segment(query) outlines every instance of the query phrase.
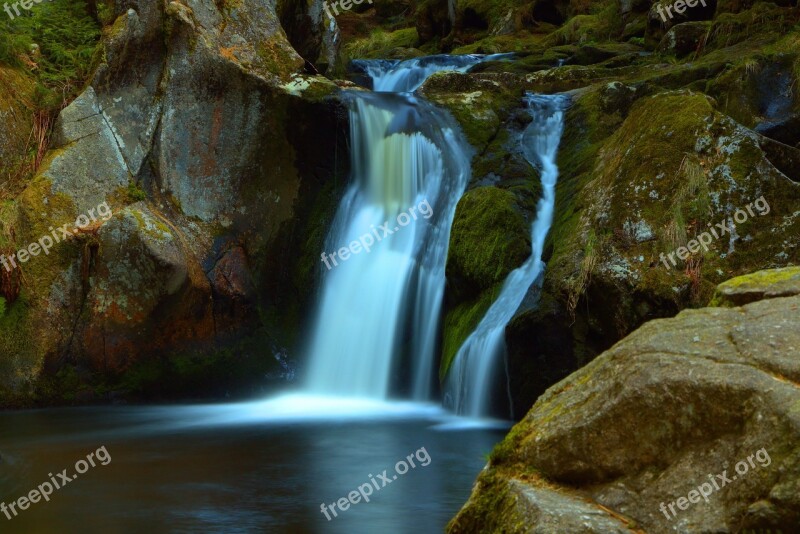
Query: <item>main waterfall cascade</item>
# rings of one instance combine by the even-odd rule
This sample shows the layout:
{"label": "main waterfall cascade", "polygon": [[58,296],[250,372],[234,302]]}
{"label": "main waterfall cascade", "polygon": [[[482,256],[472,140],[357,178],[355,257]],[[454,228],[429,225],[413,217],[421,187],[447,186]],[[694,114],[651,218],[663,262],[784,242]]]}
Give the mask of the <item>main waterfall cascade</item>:
{"label": "main waterfall cascade", "polygon": [[545,265],[541,259],[546,236],[552,223],[555,201],[555,187],[558,176],[556,161],[557,151],[563,129],[563,112],[568,99],[562,95],[540,95],[526,94],[526,103],[533,119],[524,132],[521,139],[521,148],[527,160],[540,170],[544,196],[538,202],[536,219],[532,226],[532,254],[524,264],[510,273],[505,282],[498,297],[493,303],[473,333],[468,337],[455,356],[444,385],[444,404],[459,414],[475,417],[491,416],[491,400],[498,391],[499,378],[505,356],[505,328],[516,312],[531,286],[543,272]]}
{"label": "main waterfall cascade", "polygon": [[[445,279],[445,268],[451,227],[456,205],[469,181],[471,149],[450,115],[407,92],[418,88],[431,73],[441,70],[465,70],[477,63],[498,56],[437,56],[407,61],[358,61],[359,65],[372,79],[376,93],[354,91],[346,94],[350,105],[350,134],[352,157],[352,184],[342,199],[326,242],[326,251],[336,251],[388,221],[394,233],[375,243],[370,252],[357,254],[324,273],[320,300],[310,342],[310,365],[306,390],[314,394],[383,399],[390,395],[392,374],[404,354],[410,354],[411,394],[415,400],[429,400],[434,382],[435,354]],[[427,200],[434,214],[428,219],[417,217],[406,226],[398,228],[396,216]]]}

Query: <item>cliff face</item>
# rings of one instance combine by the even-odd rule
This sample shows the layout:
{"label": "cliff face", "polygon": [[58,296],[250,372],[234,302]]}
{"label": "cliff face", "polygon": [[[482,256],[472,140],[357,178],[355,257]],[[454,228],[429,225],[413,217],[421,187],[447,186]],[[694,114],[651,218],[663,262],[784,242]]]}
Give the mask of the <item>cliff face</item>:
{"label": "cliff face", "polygon": [[[309,223],[297,215],[311,212],[324,185],[347,166],[345,150],[338,169],[329,154],[335,154],[347,128],[342,106],[331,95],[337,87],[325,78],[304,74],[304,61],[289,43],[271,6],[254,0],[234,3],[192,2],[190,6],[176,2],[115,3],[106,14],[100,63],[86,89],[58,116],[49,153],[23,192],[2,213],[5,235],[13,236],[5,250],[17,252],[66,224],[71,233],[79,216],[97,213],[100,208],[111,213],[52,247],[47,257],[32,258],[4,280],[5,312],[0,320],[0,389],[9,400],[59,394],[40,387],[39,378],[59,373],[78,374],[85,398],[93,395],[87,373],[100,372],[109,377],[149,372],[135,365],[183,354],[183,367],[197,364],[196,356],[217,357],[234,358],[250,374],[256,347],[278,350],[280,343],[259,310],[282,303],[274,290],[278,280],[290,281],[281,298],[303,302],[291,291],[305,291],[313,272],[294,279],[285,273],[298,263],[296,251],[282,250],[292,227]],[[258,372],[279,366],[267,357]],[[65,381],[63,375],[52,382],[57,391]]]}
{"label": "cliff face", "polygon": [[800,268],[763,272],[730,281],[719,288],[717,299],[729,305],[740,300],[751,302],[741,307],[707,308],[681,312],[677,317],[649,322],[577,372],[550,388],[494,451],[476,483],[471,498],[450,525],[447,532],[675,532],[721,532],[776,529],[792,533],[800,521],[800,411],[800,365],[797,357],[800,344],[800,289],[797,284]]}

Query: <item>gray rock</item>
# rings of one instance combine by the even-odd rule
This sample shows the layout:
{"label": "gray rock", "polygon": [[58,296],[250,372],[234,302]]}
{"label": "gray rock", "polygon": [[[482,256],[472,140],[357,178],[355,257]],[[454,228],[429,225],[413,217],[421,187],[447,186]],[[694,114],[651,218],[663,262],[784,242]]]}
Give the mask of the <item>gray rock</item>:
{"label": "gray rock", "polygon": [[[472,497],[449,526],[449,532],[603,532],[589,519],[583,527],[576,526],[574,515],[561,513],[575,500],[648,533],[687,532],[731,532],[743,529],[780,529],[790,533],[800,522],[800,365],[800,296],[761,300],[739,308],[708,308],[681,312],[677,317],[649,322],[582,369],[550,388],[496,449],[477,482]],[[713,491],[708,499],[681,509],[674,504],[716,474],[726,474],[732,481]],[[672,504],[677,513],[667,518],[660,504]]]}
{"label": "gray rock", "polygon": [[104,116],[93,87],[89,88],[60,113],[54,129],[54,148],[67,148],[57,152],[42,170],[40,174],[51,181],[53,192],[65,194],[75,202],[76,211],[82,213],[104,202],[117,188],[127,186],[130,176],[129,170],[121,150],[125,143],[118,138],[112,123]]}

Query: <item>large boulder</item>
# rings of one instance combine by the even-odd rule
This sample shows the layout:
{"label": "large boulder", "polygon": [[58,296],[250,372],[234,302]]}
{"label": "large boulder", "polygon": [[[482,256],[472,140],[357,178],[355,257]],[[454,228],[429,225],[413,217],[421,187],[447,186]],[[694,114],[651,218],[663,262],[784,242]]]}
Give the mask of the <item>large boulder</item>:
{"label": "large boulder", "polygon": [[[687,310],[672,318],[649,322],[583,368],[551,387],[492,453],[488,465],[479,476],[470,499],[449,526],[448,532],[628,532],[632,528],[651,533],[684,532],[727,532],[754,529],[793,532],[800,520],[800,296],[775,297],[738,307]],[[758,279],[786,278],[785,274],[757,273]]]}
{"label": "large boulder", "polygon": [[[29,186],[2,215],[3,234],[12,236],[15,251],[103,204],[113,213],[26,266],[19,299],[0,315],[0,354],[8,371],[0,376],[0,404],[4,398],[31,398],[39,376],[61,372],[65,366],[76,366],[84,378],[94,373],[121,373],[145,359],[167,358],[180,353],[233,351],[241,340],[266,327],[258,311],[281,303],[267,280],[287,281],[305,292],[311,284],[310,278],[292,279],[290,274],[299,260],[284,249],[288,225],[296,225],[299,214],[310,214],[320,190],[347,166],[347,158],[334,158],[346,134],[343,106],[334,96],[338,87],[323,77],[304,74],[304,60],[291,46],[271,4],[255,1],[208,2],[116,3],[104,32],[102,60],[85,91],[61,113],[54,128],[52,148]],[[312,116],[328,129],[323,133],[306,131]],[[284,293],[286,300],[302,303],[302,298]]]}

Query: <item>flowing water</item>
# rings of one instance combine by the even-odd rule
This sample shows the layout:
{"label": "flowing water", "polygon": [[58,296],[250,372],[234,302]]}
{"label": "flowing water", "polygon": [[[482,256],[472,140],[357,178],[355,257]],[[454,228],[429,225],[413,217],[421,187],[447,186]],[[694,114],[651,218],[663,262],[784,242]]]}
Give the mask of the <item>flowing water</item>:
{"label": "flowing water", "polygon": [[367,74],[371,80],[373,90],[377,92],[414,92],[433,74],[442,71],[448,71],[465,72],[482,62],[506,59],[513,57],[514,53],[503,53],[488,55],[469,54],[456,56],[442,55],[428,56],[406,60],[354,60],[354,66]]}
{"label": "flowing water", "polygon": [[[404,91],[419,85],[424,77],[443,68],[466,69],[481,58],[440,58],[418,63],[418,71],[406,64],[374,62],[374,83],[389,93],[350,92],[353,180],[340,205],[325,247],[331,253],[370,233],[376,237],[371,251],[353,255],[326,270],[310,346],[310,371],[303,394],[250,403],[153,407],[116,407],[0,412],[0,502],[12,503],[65,469],[75,475],[75,463],[104,446],[112,462],[92,468],[53,494],[48,502],[39,501],[9,520],[0,514],[1,533],[133,533],[378,532],[441,532],[468,497],[474,480],[503,431],[451,416],[435,404],[387,402],[397,368],[406,364],[411,371],[405,391],[416,399],[429,399],[435,378],[434,355],[440,315],[448,241],[455,206],[469,179],[470,150],[451,116]],[[386,468],[391,476],[397,462],[425,447],[431,464],[416,467],[374,494],[371,502],[354,505],[328,522],[319,505],[340,500]],[[388,220],[387,235],[379,229]]]}
{"label": "flowing water", "polygon": [[455,357],[445,383],[445,405],[464,415],[483,417],[491,415],[492,399],[497,395],[500,372],[505,354],[505,328],[515,313],[529,289],[545,267],[541,259],[546,236],[551,226],[555,202],[555,187],[558,176],[556,161],[557,151],[563,129],[563,110],[567,99],[562,95],[537,95],[527,94],[526,101],[533,120],[525,130],[520,141],[523,153],[529,162],[540,170],[543,195],[537,206],[537,215],[531,231],[532,243],[532,254],[524,264],[510,273],[505,282],[498,297],[492,304],[474,332],[467,338]]}
{"label": "flowing water", "polygon": [[[450,115],[411,94],[432,73],[443,70],[465,70],[483,61],[501,56],[435,56],[401,62],[381,60],[359,60],[359,68],[368,74],[377,93],[353,92],[349,93],[352,184],[340,204],[327,241],[327,250],[334,251],[373,234],[375,242],[368,253],[362,251],[324,272],[321,298],[311,336],[308,392],[319,394],[387,399],[392,393],[392,374],[400,374],[398,366],[410,366],[412,376],[406,388],[415,399],[428,400],[434,383],[436,341],[439,328],[449,236],[456,205],[470,177],[471,149]],[[432,215],[409,217],[413,209],[428,206]],[[387,236],[380,227],[385,225],[392,234]]]}

